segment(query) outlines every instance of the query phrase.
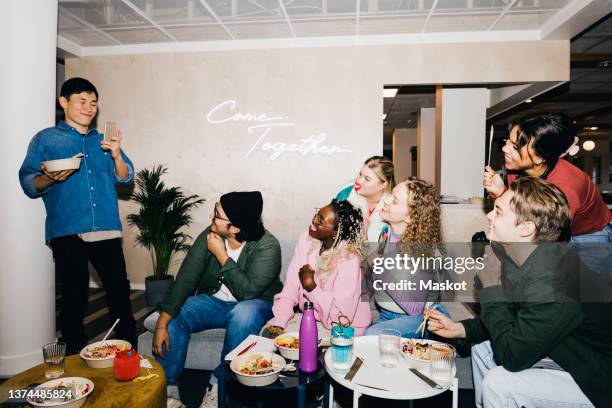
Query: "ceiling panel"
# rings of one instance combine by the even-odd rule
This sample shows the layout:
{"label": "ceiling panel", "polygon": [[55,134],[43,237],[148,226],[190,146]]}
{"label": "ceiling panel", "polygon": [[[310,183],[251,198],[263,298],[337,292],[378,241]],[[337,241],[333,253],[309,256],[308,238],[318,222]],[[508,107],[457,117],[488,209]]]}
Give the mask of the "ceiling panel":
{"label": "ceiling panel", "polygon": [[360,6],[360,13],[365,15],[382,14],[401,14],[424,15],[428,14],[433,4],[433,0],[427,0],[423,1],[411,0],[400,1],[396,0],[381,0],[378,2],[361,1]]}
{"label": "ceiling panel", "polygon": [[107,28],[122,27],[129,27],[141,25],[149,25],[146,21],[126,5],[120,0],[85,0],[83,1],[59,1],[60,8],[65,10],[94,26]]}
{"label": "ceiling panel", "polygon": [[182,26],[178,27],[172,26],[167,26],[163,28],[167,31],[179,41],[217,41],[230,39],[229,35],[224,31],[220,25],[207,25],[205,26]]}
{"label": "ceiling panel", "polygon": [[78,20],[64,12],[60,11],[58,15],[58,30],[62,31],[64,30],[68,31],[73,30],[77,30],[86,28],[86,25],[82,24]]}
{"label": "ceiling panel", "polygon": [[571,0],[519,0],[512,6],[512,10],[559,10],[567,5]]}
{"label": "ceiling panel", "polygon": [[261,38],[259,39],[274,38],[286,38],[293,37],[287,23],[283,22],[277,23],[267,23],[263,24],[255,23],[228,24],[227,27],[236,39],[254,39]]}
{"label": "ceiling panel", "polygon": [[116,45],[117,43],[109,39],[103,35],[95,31],[91,30],[92,31],[83,31],[75,33],[63,33],[64,37],[76,43],[81,46],[86,47],[103,46],[112,45]]}
{"label": "ceiling panel", "polygon": [[307,17],[320,16],[324,14],[322,8],[322,0],[283,0],[284,6],[286,11],[290,18],[299,17]]}
{"label": "ceiling panel", "polygon": [[173,41],[170,39],[160,31],[154,28],[145,28],[143,29],[129,29],[109,30],[105,30],[105,32],[125,44],[134,44],[157,43],[169,42]]}
{"label": "ceiling panel", "polygon": [[412,17],[394,18],[390,17],[380,18],[364,18],[360,19],[360,34],[364,35],[371,34],[391,34],[412,33],[416,33],[420,32],[426,20],[426,16],[419,17]]}
{"label": "ceiling panel", "polygon": [[146,15],[157,23],[162,24],[173,24],[184,23],[189,24],[215,21],[213,18],[199,1],[181,0],[131,0],[133,4],[143,11]]}
{"label": "ceiling panel", "polygon": [[480,31],[485,30],[494,22],[498,15],[496,14],[461,15],[443,14],[435,14],[428,23],[425,32],[444,32],[467,31]]}
{"label": "ceiling panel", "polygon": [[215,14],[224,22],[231,21],[248,21],[259,20],[280,19],[284,19],[278,0],[259,0],[239,1],[217,0],[207,0],[207,4],[211,7]]}
{"label": "ceiling panel", "polygon": [[321,21],[314,20],[310,21],[292,21],[292,25],[297,36],[302,37],[325,36],[354,35],[356,31],[356,23],[355,19],[337,19],[339,20]]}
{"label": "ceiling panel", "polygon": [[498,23],[494,26],[493,30],[533,30],[538,29],[551,17],[556,13],[552,11],[535,11],[533,12],[509,12],[504,15]]}

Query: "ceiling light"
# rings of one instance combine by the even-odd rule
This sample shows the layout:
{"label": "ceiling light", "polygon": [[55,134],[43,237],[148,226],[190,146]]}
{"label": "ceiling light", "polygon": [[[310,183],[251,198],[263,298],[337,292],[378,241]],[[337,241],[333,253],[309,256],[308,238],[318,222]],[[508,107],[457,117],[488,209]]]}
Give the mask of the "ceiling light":
{"label": "ceiling light", "polygon": [[525,103],[532,103],[532,99],[527,99],[526,98]]}
{"label": "ceiling light", "polygon": [[591,129],[589,130],[595,131],[599,129],[597,126],[593,126],[589,128]]}
{"label": "ceiling light", "polygon": [[595,142],[591,140],[588,140],[584,142],[582,146],[585,151],[592,151],[595,147]]}
{"label": "ceiling light", "polygon": [[385,112],[383,115],[383,120],[385,120],[387,116],[387,115]]}
{"label": "ceiling light", "polygon": [[399,88],[384,88],[383,91],[383,97],[386,98],[392,98],[396,96],[398,89]]}

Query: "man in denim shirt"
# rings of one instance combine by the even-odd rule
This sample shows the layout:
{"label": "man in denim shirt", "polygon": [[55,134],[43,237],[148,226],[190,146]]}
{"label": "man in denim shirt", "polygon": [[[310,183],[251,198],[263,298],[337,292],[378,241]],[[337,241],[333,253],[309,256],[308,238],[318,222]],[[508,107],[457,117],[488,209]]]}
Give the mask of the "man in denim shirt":
{"label": "man in denim shirt", "polygon": [[[88,285],[89,281],[88,260],[92,263],[99,275],[106,291],[111,319],[121,318],[116,334],[136,346],[135,322],[133,318],[129,298],[130,290],[121,243],[121,229],[115,185],[129,186],[133,182],[134,170],[132,163],[121,149],[121,132],[106,140],[90,125],[97,113],[97,89],[88,81],[81,78],[71,78],[63,84],[59,101],[65,113],[65,121],[60,121],[56,127],[44,129],[34,136],[29,145],[26,157],[19,171],[20,183],[26,195],[31,198],[42,197],[46,209],[45,238],[53,253],[56,275],[61,284],[60,328],[69,354],[77,353],[87,342],[83,324],[83,319],[88,297]],[[67,158],[80,153],[84,155],[78,170],[68,170],[49,172],[41,162]]]}

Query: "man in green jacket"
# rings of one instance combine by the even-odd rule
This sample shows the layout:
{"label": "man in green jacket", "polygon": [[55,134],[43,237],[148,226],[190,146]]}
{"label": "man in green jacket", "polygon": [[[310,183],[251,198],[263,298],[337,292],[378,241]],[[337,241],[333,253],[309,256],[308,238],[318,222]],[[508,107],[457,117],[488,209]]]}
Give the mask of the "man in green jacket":
{"label": "man in green jacket", "polygon": [[428,325],[430,331],[442,337],[459,339],[459,344],[472,345],[472,364],[477,407],[509,407],[610,406],[612,399],[612,306],[608,289],[595,273],[585,268],[566,244],[556,242],[570,222],[569,207],[566,197],[557,187],[539,178],[523,177],[512,183],[508,191],[496,200],[494,210],[487,216],[490,225],[487,236],[494,244],[485,248],[486,267],[477,274],[483,286],[477,293],[482,307],[478,318],[456,322],[433,310]]}
{"label": "man in green jacket", "polygon": [[159,304],[160,316],[157,322],[153,342],[153,350],[166,373],[169,398],[180,400],[178,389],[178,379],[184,367],[188,345],[191,333],[214,328],[226,328],[220,366],[216,368],[211,376],[211,386],[206,398],[217,398],[216,381],[224,372],[223,357],[237,346],[250,334],[257,334],[262,326],[272,317],[272,297],[283,288],[279,278],[281,266],[281,250],[277,239],[265,229],[261,221],[263,202],[260,192],[250,192],[232,192],[222,196],[211,214],[212,224],[197,237],[182,264],[172,288],[164,300]]}

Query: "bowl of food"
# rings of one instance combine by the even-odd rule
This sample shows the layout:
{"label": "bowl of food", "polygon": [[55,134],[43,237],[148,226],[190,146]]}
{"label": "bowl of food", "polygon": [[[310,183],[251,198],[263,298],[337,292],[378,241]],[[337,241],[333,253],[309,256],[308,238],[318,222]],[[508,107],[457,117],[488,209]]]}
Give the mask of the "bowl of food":
{"label": "bowl of food", "polygon": [[231,370],[235,373],[238,380],[243,385],[255,387],[261,387],[269,385],[275,382],[279,376],[279,372],[283,370],[286,364],[284,359],[277,354],[271,353],[252,353],[252,354],[240,356],[234,359],[230,365]]}
{"label": "bowl of food", "polygon": [[34,388],[27,398],[27,402],[34,407],[50,407],[77,408],[81,407],[85,402],[89,394],[93,392],[94,386],[93,382],[87,378],[79,377],[66,377],[55,379],[44,383]]}
{"label": "bowl of food", "polygon": [[406,358],[422,362],[430,363],[430,351],[433,349],[443,352],[448,352],[444,349],[435,347],[438,345],[446,345],[446,343],[441,343],[436,341],[425,339],[409,339],[401,342],[401,354]]}
{"label": "bowl of food", "polygon": [[114,360],[116,353],[125,350],[130,350],[132,346],[129,342],[122,340],[106,340],[103,345],[101,341],[92,343],[83,348],[80,353],[80,357],[85,361],[87,365],[93,368],[104,368],[113,367]]}
{"label": "bowl of food", "polygon": [[54,172],[66,170],[74,170],[79,169],[81,161],[81,157],[70,157],[70,158],[51,160],[42,162],[48,172]]}
{"label": "bowl of food", "polygon": [[299,360],[299,332],[289,332],[279,335],[275,340],[275,345],[283,357],[289,360]]}

